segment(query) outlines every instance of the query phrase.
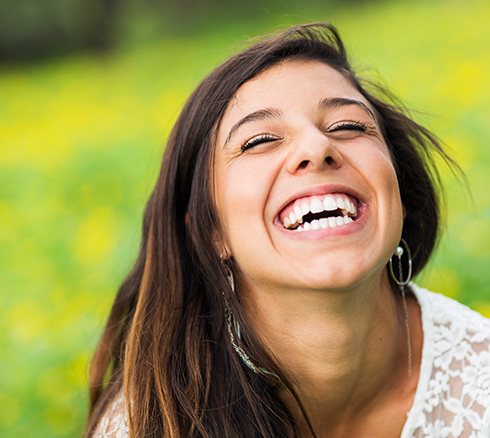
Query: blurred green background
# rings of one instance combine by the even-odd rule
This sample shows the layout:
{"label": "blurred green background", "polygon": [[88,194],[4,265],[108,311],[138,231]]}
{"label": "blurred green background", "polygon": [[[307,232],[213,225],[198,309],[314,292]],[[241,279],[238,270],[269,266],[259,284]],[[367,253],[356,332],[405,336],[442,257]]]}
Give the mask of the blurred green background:
{"label": "blurred green background", "polygon": [[447,192],[446,234],[430,267],[418,278],[419,283],[457,299],[490,317],[490,106],[490,3],[485,0],[407,1],[291,1],[233,1],[217,0],[155,1],[22,0],[0,4],[0,433],[1,437],[72,437],[81,434],[87,407],[86,379],[89,362],[118,286],[131,265],[138,247],[142,210],[154,182],[167,135],[186,98],[207,72],[248,38],[280,27],[312,21],[329,21],[339,27],[356,65],[365,75],[382,81],[415,110],[414,117],[433,130],[446,144],[469,178],[472,196],[447,168],[441,167]]}

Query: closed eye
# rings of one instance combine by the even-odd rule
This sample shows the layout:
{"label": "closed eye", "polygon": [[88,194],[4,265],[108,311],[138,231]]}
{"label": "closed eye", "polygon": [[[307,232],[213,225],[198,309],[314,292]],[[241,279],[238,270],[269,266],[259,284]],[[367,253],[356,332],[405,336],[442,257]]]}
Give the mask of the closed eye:
{"label": "closed eye", "polygon": [[327,132],[335,132],[344,130],[351,131],[358,131],[365,132],[367,131],[367,127],[366,123],[360,121],[356,122],[351,121],[347,122],[341,122],[328,128]]}
{"label": "closed eye", "polygon": [[278,138],[274,136],[267,134],[262,134],[252,138],[244,143],[241,148],[242,152],[243,152],[249,149],[262,143],[265,143],[274,141],[278,140]]}

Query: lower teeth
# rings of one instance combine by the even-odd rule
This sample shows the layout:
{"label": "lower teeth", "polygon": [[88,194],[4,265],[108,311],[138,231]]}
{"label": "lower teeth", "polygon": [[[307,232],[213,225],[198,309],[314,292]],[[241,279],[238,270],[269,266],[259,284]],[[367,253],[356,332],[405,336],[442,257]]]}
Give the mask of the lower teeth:
{"label": "lower teeth", "polygon": [[306,222],[299,226],[294,230],[298,231],[305,231],[332,228],[345,225],[353,221],[353,219],[347,216],[337,216],[335,217],[323,218],[318,220],[314,220],[310,222]]}

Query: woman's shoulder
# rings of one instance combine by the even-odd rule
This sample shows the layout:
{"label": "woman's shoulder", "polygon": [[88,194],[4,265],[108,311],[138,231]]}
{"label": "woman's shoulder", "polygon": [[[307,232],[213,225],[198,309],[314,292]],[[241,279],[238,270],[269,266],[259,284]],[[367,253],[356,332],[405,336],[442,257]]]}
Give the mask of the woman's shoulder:
{"label": "woman's shoulder", "polygon": [[110,404],[101,418],[92,437],[93,438],[129,438],[129,429],[127,419],[127,411],[125,399],[122,390],[118,394]]}
{"label": "woman's shoulder", "polygon": [[411,416],[412,433],[408,436],[427,437],[442,436],[488,438],[490,431],[490,320],[453,299],[428,291],[417,286],[410,285],[421,307],[424,339],[419,385]]}
{"label": "woman's shoulder", "polygon": [[466,335],[474,339],[477,338],[490,340],[490,320],[479,313],[462,304],[455,300],[441,294],[429,291],[414,284],[410,284],[411,288],[415,295],[421,307],[423,319],[430,319],[435,326],[443,327],[450,330],[455,337],[454,341],[459,341],[466,331]]}
{"label": "woman's shoulder", "polygon": [[424,341],[430,349],[430,353],[425,347],[423,351],[433,357],[433,366],[441,370],[467,372],[466,382],[469,382],[469,376],[473,376],[473,380],[477,378],[476,371],[481,375],[484,371],[490,373],[490,320],[479,313],[460,303],[443,295],[429,291],[413,285],[412,288],[421,306],[424,336]]}

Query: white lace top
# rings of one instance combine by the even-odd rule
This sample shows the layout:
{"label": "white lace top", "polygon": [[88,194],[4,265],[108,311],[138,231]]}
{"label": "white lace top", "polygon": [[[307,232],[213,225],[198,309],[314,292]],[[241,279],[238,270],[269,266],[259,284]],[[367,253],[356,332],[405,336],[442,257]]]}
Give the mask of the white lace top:
{"label": "white lace top", "polygon": [[[418,385],[413,405],[409,413],[400,438],[490,438],[490,320],[462,305],[442,295],[433,293],[411,284],[412,289],[421,307],[423,331],[424,336],[421,369]],[[93,438],[129,438],[129,433],[126,418],[124,398],[120,395],[114,401],[101,420]]]}

